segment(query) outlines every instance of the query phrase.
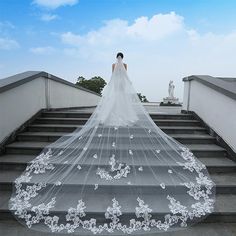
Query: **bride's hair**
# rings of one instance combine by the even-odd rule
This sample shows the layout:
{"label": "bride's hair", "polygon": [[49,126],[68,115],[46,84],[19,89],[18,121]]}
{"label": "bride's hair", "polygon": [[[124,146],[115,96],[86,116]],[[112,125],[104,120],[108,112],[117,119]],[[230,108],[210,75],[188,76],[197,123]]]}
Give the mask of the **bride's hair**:
{"label": "bride's hair", "polygon": [[122,54],[124,53],[119,52],[119,54],[118,52],[116,57],[117,59],[120,55],[123,60],[124,55]]}

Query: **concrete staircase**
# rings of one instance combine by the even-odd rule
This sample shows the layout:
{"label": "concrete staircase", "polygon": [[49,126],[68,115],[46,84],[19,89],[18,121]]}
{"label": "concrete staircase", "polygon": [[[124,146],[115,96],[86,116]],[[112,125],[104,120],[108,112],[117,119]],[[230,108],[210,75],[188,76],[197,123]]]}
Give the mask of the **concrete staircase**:
{"label": "concrete staircase", "polygon": [[[190,114],[154,114],[150,116],[160,128],[166,133],[191,149],[194,154],[206,165],[214,181],[217,185],[215,190],[217,191],[215,212],[207,217],[204,222],[184,231],[168,233],[164,233],[164,235],[219,235],[233,236],[236,235],[236,163],[229,159],[226,150],[216,143],[216,139],[208,134],[206,129]],[[0,158],[0,236],[4,232],[10,235],[31,235],[32,232],[23,227],[15,221],[8,208],[8,201],[11,193],[12,183],[21,173],[25,168],[28,162],[35,158],[41,151],[44,146],[56,140],[63,135],[71,132],[76,128],[83,126],[91,114],[83,111],[71,111],[57,111],[43,112],[41,116],[36,118],[34,122],[27,127],[25,131],[17,135],[16,139],[13,143],[6,145],[6,151]],[[45,235],[37,231],[36,235]],[[105,197],[101,194],[101,201]]]}

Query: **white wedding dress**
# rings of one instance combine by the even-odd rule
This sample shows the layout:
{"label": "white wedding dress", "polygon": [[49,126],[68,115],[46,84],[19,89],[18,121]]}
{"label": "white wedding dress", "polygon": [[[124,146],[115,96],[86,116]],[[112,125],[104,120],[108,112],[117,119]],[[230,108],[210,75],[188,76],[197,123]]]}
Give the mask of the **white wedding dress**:
{"label": "white wedding dress", "polygon": [[9,204],[10,209],[19,222],[34,230],[85,235],[94,234],[147,234],[180,229],[196,223],[200,221],[213,211],[215,199],[215,186],[208,173],[205,166],[197,159],[189,149],[164,133],[153,121],[142,105],[128,77],[121,58],[119,56],[110,80],[97,107],[82,129],[78,128],[73,132],[60,138],[55,142],[45,147],[37,157],[29,163],[24,173],[15,180],[14,188]]}

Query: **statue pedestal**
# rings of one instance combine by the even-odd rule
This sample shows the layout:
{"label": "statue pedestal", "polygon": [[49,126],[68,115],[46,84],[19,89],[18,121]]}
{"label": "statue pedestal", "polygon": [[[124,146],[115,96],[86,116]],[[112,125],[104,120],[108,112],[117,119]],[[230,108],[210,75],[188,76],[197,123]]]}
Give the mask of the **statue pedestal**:
{"label": "statue pedestal", "polygon": [[174,97],[165,97],[167,98],[163,98],[163,103],[166,104],[170,104],[168,103],[175,104],[180,104],[179,101],[179,99]]}

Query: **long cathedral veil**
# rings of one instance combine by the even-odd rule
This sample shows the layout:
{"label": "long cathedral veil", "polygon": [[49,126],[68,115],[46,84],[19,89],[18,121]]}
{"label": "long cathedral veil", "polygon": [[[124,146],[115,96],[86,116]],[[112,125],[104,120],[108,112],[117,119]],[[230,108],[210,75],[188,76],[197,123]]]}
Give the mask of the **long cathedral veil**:
{"label": "long cathedral veil", "polygon": [[13,192],[9,204],[10,209],[18,221],[30,228],[41,231],[79,234],[83,235],[96,234],[146,234],[181,229],[200,221],[213,211],[215,199],[215,185],[211,179],[205,167],[193,154],[189,149],[164,133],[153,121],[142,105],[135,91],[124,67],[121,56],[119,56],[112,76],[96,109],[83,127],[79,127],[73,132],[60,138],[55,142],[45,147],[37,157],[29,163],[25,171],[15,180]]}

